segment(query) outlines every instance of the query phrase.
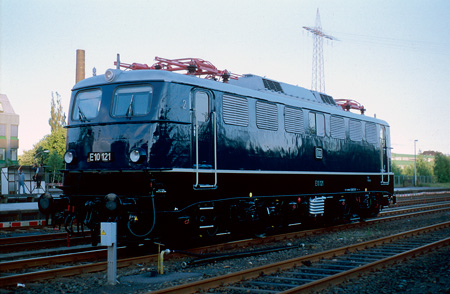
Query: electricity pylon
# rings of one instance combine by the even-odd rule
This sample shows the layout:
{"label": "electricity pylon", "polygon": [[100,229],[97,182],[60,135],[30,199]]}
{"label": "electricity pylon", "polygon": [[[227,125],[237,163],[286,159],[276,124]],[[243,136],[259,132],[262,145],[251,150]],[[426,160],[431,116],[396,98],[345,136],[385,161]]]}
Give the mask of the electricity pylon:
{"label": "electricity pylon", "polygon": [[338,40],[332,36],[325,34],[322,30],[320,18],[319,9],[317,9],[316,20],[315,27],[308,27],[304,26],[303,28],[309,32],[313,34],[313,53],[312,70],[312,74],[311,89],[320,92],[325,93],[324,67],[323,48],[323,39]]}

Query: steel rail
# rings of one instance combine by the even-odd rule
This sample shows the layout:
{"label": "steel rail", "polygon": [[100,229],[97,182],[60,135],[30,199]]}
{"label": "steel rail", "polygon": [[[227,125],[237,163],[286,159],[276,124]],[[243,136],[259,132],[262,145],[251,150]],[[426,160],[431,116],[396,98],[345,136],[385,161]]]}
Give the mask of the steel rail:
{"label": "steel rail", "polygon": [[383,216],[397,215],[401,213],[407,213],[423,211],[431,211],[434,209],[441,209],[445,208],[450,207],[450,202],[442,202],[444,203],[430,205],[417,207],[405,208],[393,210],[383,211],[378,214],[378,217]]}
{"label": "steel rail", "polygon": [[55,233],[36,235],[28,236],[12,237],[4,238],[0,238],[0,245],[12,244],[19,243],[32,242],[49,240],[66,238],[67,234],[66,232],[62,233]]}
{"label": "steel rail", "polygon": [[444,192],[435,194],[425,194],[419,195],[421,194],[413,195],[404,195],[400,194],[396,196],[397,201],[396,206],[405,206],[419,204],[433,203],[443,201],[448,201],[450,197],[450,193],[447,191]]}
{"label": "steel rail", "polygon": [[[10,244],[0,245],[0,252],[16,252],[22,250],[26,250],[38,248],[45,248],[59,246],[67,246],[68,242],[67,238],[62,239],[54,239],[39,241],[22,242]],[[70,244],[73,245],[87,244],[91,242],[90,238],[86,236],[87,237],[70,237]]]}
{"label": "steel rail", "polygon": [[[288,260],[262,266],[225,275],[176,286],[152,292],[152,294],[157,294],[170,293],[174,294],[179,293],[194,293],[200,291],[207,291],[212,288],[217,288],[229,284],[237,283],[243,281],[257,278],[263,275],[268,275],[294,268],[303,266],[303,262],[316,262],[325,258],[330,258],[344,254],[348,252],[352,252],[390,242],[406,237],[444,228],[450,227],[450,222],[446,222],[438,224],[404,232],[370,241],[363,242],[361,243],[329,250]],[[288,293],[292,292],[284,292]]]}
{"label": "steel rail", "polygon": [[[15,285],[18,283],[25,283],[48,279],[64,277],[94,272],[103,271],[107,270],[107,261],[103,262],[99,262],[85,265],[71,266],[62,268],[47,270],[43,270],[29,273],[14,275],[9,275],[0,277],[0,287]],[[135,264],[149,261],[149,257],[153,258],[157,258],[157,254],[149,256],[144,256],[122,259],[117,261],[117,267],[120,268],[130,266]]]}
{"label": "steel rail", "polygon": [[[38,235],[16,237],[0,238],[0,249],[3,245],[16,244],[24,244],[26,243],[42,241],[59,239],[63,240],[63,239],[67,238],[67,232],[61,233],[54,233]],[[382,216],[397,215],[401,213],[410,212],[415,212],[425,210],[430,210],[431,207],[436,209],[441,208],[445,208],[450,206],[450,203],[448,204],[443,203],[441,204],[432,205],[428,206],[418,207],[402,209],[390,211],[384,211],[380,212],[378,216]],[[3,246],[2,252],[6,252]],[[85,233],[89,233],[89,231],[85,231]],[[84,237],[89,238],[89,235]]]}
{"label": "steel rail", "polygon": [[[55,265],[65,263],[71,263],[85,261],[93,260],[106,259],[107,253],[106,249],[98,249],[96,250],[91,250],[82,252],[74,253],[62,254],[51,256],[42,257],[19,260],[4,262],[0,262],[0,267],[3,272],[27,269],[46,266],[51,265]],[[122,248],[118,248],[119,251]]]}
{"label": "steel rail", "polygon": [[[369,220],[362,222],[341,225],[325,228],[320,228],[270,236],[262,238],[242,240],[196,248],[188,251],[192,253],[205,254],[220,251],[228,250],[286,240],[305,237],[305,236],[321,234],[326,232],[335,231],[384,222],[441,211],[450,210],[450,208],[438,209],[416,213],[411,213]],[[46,270],[17,275],[11,275],[0,277],[0,286],[4,286],[13,285],[17,283],[22,283],[54,278],[74,275],[82,273],[87,273],[106,270],[106,261],[93,264],[76,266],[51,270]],[[49,264],[58,264],[62,263],[73,262],[90,259],[90,253],[81,252],[74,255],[72,254],[50,257],[46,259],[39,258],[33,259],[26,263],[27,268],[44,266]],[[118,260],[118,267],[123,267],[138,263],[147,262],[156,262],[158,254],[149,255]],[[19,261],[10,262],[0,263],[0,268],[12,270],[24,267]],[[176,253],[166,256],[167,260],[182,258],[186,254],[180,254]],[[100,249],[99,254],[103,254]]]}
{"label": "steel rail", "polygon": [[352,278],[358,277],[362,274],[386,267],[387,266],[416,256],[430,251],[434,249],[450,245],[450,237],[449,237],[408,251],[367,264],[321,279],[284,291],[280,292],[280,294],[286,294],[303,293],[313,291],[319,291],[327,288],[331,285],[336,285],[346,281]]}

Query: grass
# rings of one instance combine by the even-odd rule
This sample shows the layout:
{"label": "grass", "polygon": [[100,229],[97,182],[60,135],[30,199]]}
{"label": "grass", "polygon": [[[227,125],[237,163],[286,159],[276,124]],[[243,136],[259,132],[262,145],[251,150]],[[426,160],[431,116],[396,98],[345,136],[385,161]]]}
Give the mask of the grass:
{"label": "grass", "polygon": [[[422,183],[424,184],[418,183],[416,187],[428,187],[437,188],[450,189],[450,182],[446,183]],[[411,181],[411,185],[401,186],[397,186],[400,187],[413,187],[412,183]]]}
{"label": "grass", "polygon": [[430,187],[445,188],[450,189],[450,182],[446,183],[438,183],[426,184],[420,186],[426,187]]}

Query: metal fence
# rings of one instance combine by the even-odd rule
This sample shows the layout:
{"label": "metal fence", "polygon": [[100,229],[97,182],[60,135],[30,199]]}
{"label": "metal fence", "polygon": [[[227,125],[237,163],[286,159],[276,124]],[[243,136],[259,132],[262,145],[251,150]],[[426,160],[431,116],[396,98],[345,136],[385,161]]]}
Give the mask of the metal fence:
{"label": "metal fence", "polygon": [[[397,187],[409,187],[414,186],[414,176],[396,175],[394,177],[394,186]],[[417,186],[429,184],[436,183],[437,181],[436,177],[432,176],[417,176],[417,182],[416,184]]]}
{"label": "metal fence", "polygon": [[[21,170],[22,170],[25,176],[25,194],[39,194],[43,193],[48,190],[49,187],[57,187],[61,185],[62,179],[62,172],[58,171],[52,171],[48,168],[44,166],[44,171],[42,179],[40,188],[37,187],[37,183],[33,177],[36,172],[35,168],[32,166],[21,166]],[[18,174],[18,170],[19,166],[10,166],[1,168],[0,178],[0,188],[1,194],[5,195],[18,194],[18,181],[19,177]]]}

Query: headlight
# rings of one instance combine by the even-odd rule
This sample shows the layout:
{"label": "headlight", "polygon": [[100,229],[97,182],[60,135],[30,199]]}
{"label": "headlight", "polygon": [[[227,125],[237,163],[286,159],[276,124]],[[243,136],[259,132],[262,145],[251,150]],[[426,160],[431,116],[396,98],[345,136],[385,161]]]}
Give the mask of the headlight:
{"label": "headlight", "polygon": [[120,75],[122,71],[117,69],[107,69],[104,76],[107,82],[112,82],[116,80]]}
{"label": "headlight", "polygon": [[38,205],[40,211],[46,214],[49,214],[53,209],[53,197],[48,193],[44,193],[46,194],[42,194],[39,198]]}
{"label": "headlight", "polygon": [[139,148],[136,149],[133,149],[130,153],[130,160],[134,163],[139,163],[145,160],[146,155],[145,151]]}
{"label": "headlight", "polygon": [[75,161],[75,152],[70,150],[66,152],[64,156],[64,161],[68,164],[74,163]]}
{"label": "headlight", "polygon": [[117,210],[119,207],[121,203],[120,199],[116,194],[112,193],[111,193],[105,196],[105,207],[107,210],[112,212]]}
{"label": "headlight", "polygon": [[110,69],[108,69],[105,73],[105,80],[108,82],[110,82],[114,81],[114,80],[116,76],[114,70]]}

